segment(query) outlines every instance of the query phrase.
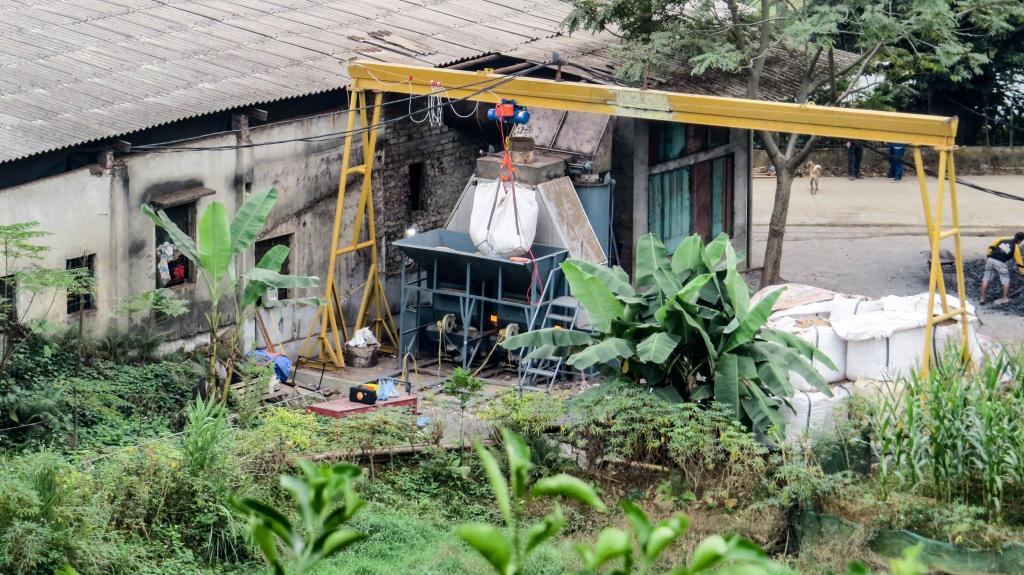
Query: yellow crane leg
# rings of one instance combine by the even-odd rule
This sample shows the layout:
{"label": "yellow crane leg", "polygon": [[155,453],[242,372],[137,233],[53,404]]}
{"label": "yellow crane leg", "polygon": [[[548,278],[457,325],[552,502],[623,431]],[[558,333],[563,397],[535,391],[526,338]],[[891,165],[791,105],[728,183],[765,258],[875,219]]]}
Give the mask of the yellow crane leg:
{"label": "yellow crane leg", "polygon": [[[935,209],[933,213],[920,147],[915,146],[913,150],[915,165],[929,238],[931,258],[929,278],[929,293],[924,347],[921,366],[921,375],[926,375],[933,361],[932,354],[935,324],[950,319],[956,319],[960,322],[962,358],[965,362],[970,360],[969,323],[963,273],[963,263],[955,170],[952,147],[935,148],[938,154],[938,165]],[[950,308],[941,266],[940,253],[941,239],[954,238],[954,264],[956,268],[958,307]],[[943,209],[947,177],[949,181],[949,210],[951,214],[951,228],[943,229],[944,213]],[[936,294],[938,295],[942,309],[942,314],[934,314]]]}
{"label": "yellow crane leg", "polygon": [[[350,94],[345,136],[342,151],[341,166],[327,273],[323,277],[325,288],[324,305],[319,309],[318,322],[312,326],[298,354],[303,358],[317,358],[322,362],[337,368],[344,368],[344,342],[350,338],[342,307],[343,301],[350,293],[340,294],[336,276],[339,256],[366,250],[369,255],[369,266],[354,330],[362,328],[368,317],[367,310],[372,306],[376,312],[373,325],[382,344],[396,345],[394,322],[383,296],[384,290],[380,279],[373,204],[372,173],[382,107],[382,93],[375,91],[372,105],[368,105],[368,99],[364,90],[352,90]],[[341,246],[345,199],[348,177],[361,175],[360,191],[351,242]],[[350,166],[356,135],[360,135],[362,163]],[[360,134],[354,133],[357,115],[360,121]],[[372,108],[372,115],[366,112]]]}

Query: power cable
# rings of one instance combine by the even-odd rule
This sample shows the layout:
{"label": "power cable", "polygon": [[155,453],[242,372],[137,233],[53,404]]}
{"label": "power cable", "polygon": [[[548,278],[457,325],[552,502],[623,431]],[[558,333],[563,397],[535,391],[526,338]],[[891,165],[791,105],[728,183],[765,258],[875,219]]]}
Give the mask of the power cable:
{"label": "power cable", "polygon": [[[956,177],[955,182],[961,185],[970,188],[1002,198],[1024,202],[1024,197],[985,187],[975,183]],[[865,143],[862,145],[869,150],[892,161],[900,161],[905,167],[915,168],[914,164],[907,160],[884,152],[869,144]],[[937,173],[927,168],[923,168],[924,172],[931,177],[938,178]]]}
{"label": "power cable", "polygon": [[[236,129],[226,130],[160,142],[149,143],[132,146],[132,150],[147,150],[200,139],[224,135],[231,135],[239,133],[242,129]],[[341,111],[359,112],[372,109],[374,105],[365,105],[352,109],[336,110],[295,118],[289,118],[272,122],[261,123],[258,127],[263,128],[276,126],[300,120],[314,119],[333,115]],[[414,94],[405,97],[384,102],[380,105],[384,107],[405,103],[426,96]],[[465,89],[496,80],[489,78],[450,89]],[[402,85],[409,85],[409,80],[391,83],[382,81],[370,73],[371,77],[383,84]],[[474,113],[465,116],[461,115],[453,109],[453,113],[460,118],[470,118]],[[449,89],[440,89],[441,94]],[[474,114],[479,105],[477,101]],[[453,102],[446,97],[449,103]]]}
{"label": "power cable", "polygon": [[157,152],[210,151],[228,151],[287,143],[304,142],[318,142],[327,141],[350,135],[357,135],[410,118],[415,113],[429,112],[437,108],[442,108],[456,102],[467,101],[471,98],[484,92],[488,92],[517,78],[531,73],[548,65],[544,62],[498,79],[489,79],[451,88],[443,88],[438,92],[446,92],[458,89],[465,89],[471,86],[490,83],[463,97],[453,100],[446,98],[438,104],[393,118],[381,121],[376,124],[355,129],[329,133],[306,137],[245,144],[235,144],[219,146],[170,146],[144,145],[133,147],[130,153],[138,151]]}
{"label": "power cable", "polygon": [[947,96],[943,96],[943,99],[949,102],[990,122],[1001,125],[1007,128],[1024,133],[1024,129],[1006,121],[991,117],[959,102]]}

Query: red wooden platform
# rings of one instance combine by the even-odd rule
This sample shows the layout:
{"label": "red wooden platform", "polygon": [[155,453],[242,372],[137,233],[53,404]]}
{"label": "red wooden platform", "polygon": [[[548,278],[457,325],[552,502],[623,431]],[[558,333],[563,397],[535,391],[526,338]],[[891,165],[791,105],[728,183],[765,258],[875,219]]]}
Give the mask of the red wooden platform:
{"label": "red wooden platform", "polygon": [[336,418],[341,418],[351,415],[370,412],[381,408],[398,407],[411,407],[413,414],[417,414],[417,406],[418,398],[414,395],[400,394],[397,398],[381,401],[371,405],[364,404],[351,401],[347,398],[341,398],[308,406],[308,410],[319,415]]}

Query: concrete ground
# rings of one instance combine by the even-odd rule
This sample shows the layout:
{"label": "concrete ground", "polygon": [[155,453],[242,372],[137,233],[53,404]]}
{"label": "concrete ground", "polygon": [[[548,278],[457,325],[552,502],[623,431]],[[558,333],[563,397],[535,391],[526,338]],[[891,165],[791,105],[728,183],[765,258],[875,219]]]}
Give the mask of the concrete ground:
{"label": "concrete ground", "polygon": [[[908,295],[927,291],[928,272],[927,265],[928,240],[919,188],[915,179],[909,175],[903,182],[894,183],[882,178],[869,178],[853,181],[843,178],[822,178],[818,195],[809,195],[807,179],[797,179],[793,187],[783,253],[782,276],[787,281],[814,285],[841,292],[871,296]],[[994,237],[1024,230],[1024,204],[958,185],[963,250],[965,259],[980,259]],[[774,197],[775,178],[755,178],[753,200],[753,246],[751,260],[753,266],[761,266]],[[983,326],[980,331],[1003,341],[1024,341],[1024,318],[1001,313],[993,308],[981,308],[978,313]],[[1024,196],[1024,176],[972,176],[964,178],[985,187]],[[998,285],[990,286],[990,300],[995,298]],[[932,205],[934,210],[934,180],[930,179]],[[953,249],[952,240],[943,240],[943,247]]]}

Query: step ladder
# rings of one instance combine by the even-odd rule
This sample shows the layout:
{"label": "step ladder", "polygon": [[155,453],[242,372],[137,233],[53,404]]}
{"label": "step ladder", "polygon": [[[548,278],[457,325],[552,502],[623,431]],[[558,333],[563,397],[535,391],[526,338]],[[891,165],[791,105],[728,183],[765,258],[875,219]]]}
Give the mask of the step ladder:
{"label": "step ladder", "polygon": [[[576,328],[580,318],[581,311],[578,300],[572,296],[561,296],[552,299],[543,307],[539,325],[535,324],[533,329],[550,328],[556,326],[571,330]],[[571,369],[565,369],[565,357],[543,359],[532,359],[520,362],[520,387],[526,386],[538,388],[538,380],[548,379],[547,391],[550,392],[556,380],[560,375],[571,372]],[[534,348],[522,351],[521,358],[526,357]]]}

